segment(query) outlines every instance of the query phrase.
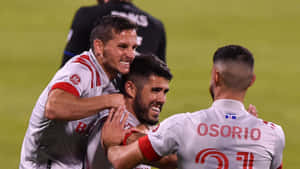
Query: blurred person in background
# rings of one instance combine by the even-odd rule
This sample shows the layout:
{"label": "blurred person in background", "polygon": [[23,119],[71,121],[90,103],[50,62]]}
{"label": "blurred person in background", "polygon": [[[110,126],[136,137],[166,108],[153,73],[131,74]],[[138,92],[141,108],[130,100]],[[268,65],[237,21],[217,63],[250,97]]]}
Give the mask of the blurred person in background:
{"label": "blurred person in background", "polygon": [[71,29],[68,34],[67,43],[64,52],[61,67],[72,57],[81,53],[89,49],[90,47],[89,39],[91,31],[97,22],[104,16],[111,15],[115,15],[124,17],[136,23],[138,26],[137,32],[138,36],[138,44],[137,53],[152,54],[158,56],[161,60],[166,61],[166,35],[163,23],[159,20],[142,10],[137,7],[129,0],[98,0],[99,4],[92,6],[83,7],[79,8],[74,17],[71,25]]}

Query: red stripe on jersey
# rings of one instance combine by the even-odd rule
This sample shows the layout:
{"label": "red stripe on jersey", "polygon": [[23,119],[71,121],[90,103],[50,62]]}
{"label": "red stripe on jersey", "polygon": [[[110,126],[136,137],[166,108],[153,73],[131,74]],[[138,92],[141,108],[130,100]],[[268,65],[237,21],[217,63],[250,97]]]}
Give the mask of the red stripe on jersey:
{"label": "red stripe on jersey", "polygon": [[94,81],[94,73],[91,67],[89,66],[91,65],[89,65],[85,62],[86,61],[81,58],[77,58],[74,62],[75,63],[79,63],[85,65],[90,71],[92,76],[91,83],[91,88],[95,87],[94,86],[93,79]]}
{"label": "red stripe on jersey", "polygon": [[282,165],[283,167],[282,162],[281,164],[278,168],[278,169],[282,169],[283,168]]}
{"label": "red stripe on jersey", "polygon": [[91,61],[89,56],[87,55],[83,55],[79,57],[84,58],[88,60],[95,70],[96,72],[96,86],[100,86],[101,84],[100,77],[99,73],[96,68],[92,61]]}
{"label": "red stripe on jersey", "polygon": [[131,132],[125,134],[125,136],[123,140],[122,145],[127,145],[127,139],[133,134],[132,130]]}
{"label": "red stripe on jersey", "polygon": [[148,136],[144,136],[142,137],[138,140],[139,146],[140,149],[143,155],[147,160],[152,161],[159,160],[160,158],[160,157],[154,150],[149,140]]}
{"label": "red stripe on jersey", "polygon": [[[138,131],[134,129],[130,129],[132,130],[128,133],[126,133],[122,143],[122,145],[127,145],[127,140],[133,133],[137,133]],[[129,125],[130,125],[130,124],[129,123]]]}
{"label": "red stripe on jersey", "polygon": [[50,91],[54,90],[55,89],[61,89],[76,96],[79,96],[79,93],[76,88],[69,83],[65,82],[60,82],[55,84],[54,84],[51,89]]}

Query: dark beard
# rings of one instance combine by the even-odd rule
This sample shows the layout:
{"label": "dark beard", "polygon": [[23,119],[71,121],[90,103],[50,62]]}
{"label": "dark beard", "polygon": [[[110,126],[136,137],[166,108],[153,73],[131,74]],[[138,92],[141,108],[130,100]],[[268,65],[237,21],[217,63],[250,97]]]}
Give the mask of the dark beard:
{"label": "dark beard", "polygon": [[138,120],[140,121],[140,123],[151,125],[155,125],[159,122],[158,121],[154,121],[147,118],[147,114],[148,110],[147,107],[142,107],[140,101],[141,100],[142,100],[140,95],[137,95],[136,100],[135,98],[133,108]]}

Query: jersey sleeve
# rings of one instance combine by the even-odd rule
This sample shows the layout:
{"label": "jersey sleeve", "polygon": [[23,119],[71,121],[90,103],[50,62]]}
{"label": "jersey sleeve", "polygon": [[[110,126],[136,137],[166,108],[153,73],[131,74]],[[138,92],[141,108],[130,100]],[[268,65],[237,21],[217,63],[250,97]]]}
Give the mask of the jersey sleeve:
{"label": "jersey sleeve", "polygon": [[153,132],[151,132],[146,136],[142,138],[139,139],[139,146],[145,158],[151,161],[158,159],[158,157],[162,157],[162,156],[177,152],[178,148],[179,144],[180,145],[182,133],[183,115],[176,115],[171,117],[170,117],[162,122],[160,125],[158,129]]}
{"label": "jersey sleeve", "polygon": [[282,169],[283,150],[285,146],[285,137],[282,127],[278,125],[276,125],[276,132],[277,136],[275,141],[274,152],[272,161],[271,165],[271,169]]}
{"label": "jersey sleeve", "polygon": [[91,79],[92,79],[91,75],[91,71],[89,70],[84,66],[80,64],[76,63],[72,63],[67,65],[58,71],[56,75],[54,77],[49,86],[51,91],[55,89],[61,89],[76,96],[83,96],[91,87]]}

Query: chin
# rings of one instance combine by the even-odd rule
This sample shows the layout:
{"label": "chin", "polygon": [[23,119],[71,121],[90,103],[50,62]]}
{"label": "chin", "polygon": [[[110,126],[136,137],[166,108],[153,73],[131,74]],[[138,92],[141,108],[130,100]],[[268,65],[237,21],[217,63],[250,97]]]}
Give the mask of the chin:
{"label": "chin", "polygon": [[149,119],[148,122],[149,120],[149,124],[154,125],[156,125],[159,121],[159,119]]}
{"label": "chin", "polygon": [[125,69],[118,71],[122,74],[128,74],[129,73],[129,69],[127,69],[123,70]]}

